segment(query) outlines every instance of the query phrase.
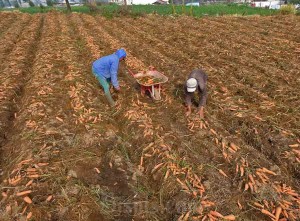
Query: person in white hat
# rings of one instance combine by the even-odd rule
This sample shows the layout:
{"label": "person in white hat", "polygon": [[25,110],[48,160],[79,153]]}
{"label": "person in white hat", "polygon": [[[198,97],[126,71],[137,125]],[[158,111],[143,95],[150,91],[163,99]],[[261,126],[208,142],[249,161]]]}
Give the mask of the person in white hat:
{"label": "person in white hat", "polygon": [[207,81],[207,75],[204,71],[200,69],[196,69],[191,72],[186,82],[185,91],[185,101],[187,106],[187,110],[186,114],[188,117],[191,113],[191,111],[192,101],[191,101],[195,91],[198,90],[200,99],[197,112],[202,120],[203,116],[204,118],[204,106],[206,105],[207,95],[207,89],[206,85]]}

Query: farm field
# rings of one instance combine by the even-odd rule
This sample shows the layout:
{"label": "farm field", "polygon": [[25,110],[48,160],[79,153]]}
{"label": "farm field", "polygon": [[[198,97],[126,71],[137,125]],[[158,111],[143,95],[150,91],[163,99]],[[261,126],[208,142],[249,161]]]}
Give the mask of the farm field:
{"label": "farm field", "polygon": [[[0,83],[1,209],[1,220],[79,220],[86,221],[105,220],[242,220],[247,221],[300,220],[300,20],[300,16],[246,17],[225,17],[195,18],[183,16],[177,18],[154,15],[137,18],[121,18],[107,19],[103,17],[77,13],[69,14],[55,12],[44,14],[30,14],[0,12]],[[126,49],[128,56],[125,63],[121,64],[119,74],[122,93],[112,95],[118,102],[116,109],[110,109],[101,88],[91,72],[91,62],[122,47]],[[190,118],[185,117],[183,85],[190,70],[201,67],[208,73],[208,98],[204,121],[200,121],[194,112]],[[168,77],[169,81],[163,85],[162,102],[152,102],[148,96],[142,97],[137,84],[128,72],[127,68],[137,71],[145,70],[151,65]]]}

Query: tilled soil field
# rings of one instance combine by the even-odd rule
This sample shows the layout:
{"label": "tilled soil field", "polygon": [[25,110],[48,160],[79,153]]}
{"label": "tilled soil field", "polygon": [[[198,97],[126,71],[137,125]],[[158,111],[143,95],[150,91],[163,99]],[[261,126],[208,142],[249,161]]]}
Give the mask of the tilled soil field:
{"label": "tilled soil field", "polygon": [[[1,195],[0,220],[80,220],[84,221],[119,220],[222,220],[269,221],[300,220],[300,16],[265,17],[215,17],[198,19],[190,17],[163,17],[152,15],[139,18],[120,18],[108,19],[98,16],[74,13],[69,15],[55,12],[35,15],[0,12],[0,97]],[[126,62],[120,65],[119,76],[122,92],[112,94],[118,104],[114,110],[109,107],[99,84],[91,72],[91,63],[99,57],[112,53],[121,46],[129,53]],[[197,68],[203,68],[208,74],[208,98],[204,120],[198,119],[195,111],[190,118],[185,117],[183,85],[189,72]],[[154,103],[148,96],[141,96],[139,86],[127,71],[128,67],[136,72],[145,70],[152,65],[170,79],[163,85],[162,100]]]}

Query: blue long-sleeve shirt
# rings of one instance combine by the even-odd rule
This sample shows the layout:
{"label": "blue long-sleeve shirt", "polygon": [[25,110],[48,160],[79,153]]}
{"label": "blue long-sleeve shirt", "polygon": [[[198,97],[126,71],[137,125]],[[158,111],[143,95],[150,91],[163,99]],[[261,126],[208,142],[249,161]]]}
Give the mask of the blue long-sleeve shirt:
{"label": "blue long-sleeve shirt", "polygon": [[93,62],[93,69],[95,73],[96,74],[105,78],[110,78],[112,83],[115,88],[119,87],[119,84],[117,76],[118,74],[119,62],[120,56],[119,56],[116,54],[112,54],[100,58]]}

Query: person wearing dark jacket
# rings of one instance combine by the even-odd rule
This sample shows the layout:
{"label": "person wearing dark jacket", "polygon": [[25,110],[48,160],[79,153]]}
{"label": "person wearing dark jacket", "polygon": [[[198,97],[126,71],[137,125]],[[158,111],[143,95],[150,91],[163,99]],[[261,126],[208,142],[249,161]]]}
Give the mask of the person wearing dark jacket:
{"label": "person wearing dark jacket", "polygon": [[100,58],[93,62],[92,67],[92,71],[95,76],[98,80],[102,87],[103,87],[105,95],[108,101],[111,106],[115,106],[115,103],[111,95],[109,88],[109,83],[111,82],[116,91],[120,91],[120,88],[117,76],[119,67],[119,62],[125,59],[127,55],[124,49],[119,49],[114,53],[110,55],[104,56]]}
{"label": "person wearing dark jacket", "polygon": [[207,95],[207,89],[206,85],[207,81],[207,75],[204,71],[200,69],[195,69],[197,70],[194,70],[190,73],[186,82],[185,91],[185,101],[187,106],[187,110],[186,114],[188,117],[191,113],[192,98],[194,94],[194,92],[198,90],[199,95],[200,99],[198,106],[198,110],[197,111],[201,119],[204,117],[204,106],[206,105]]}

